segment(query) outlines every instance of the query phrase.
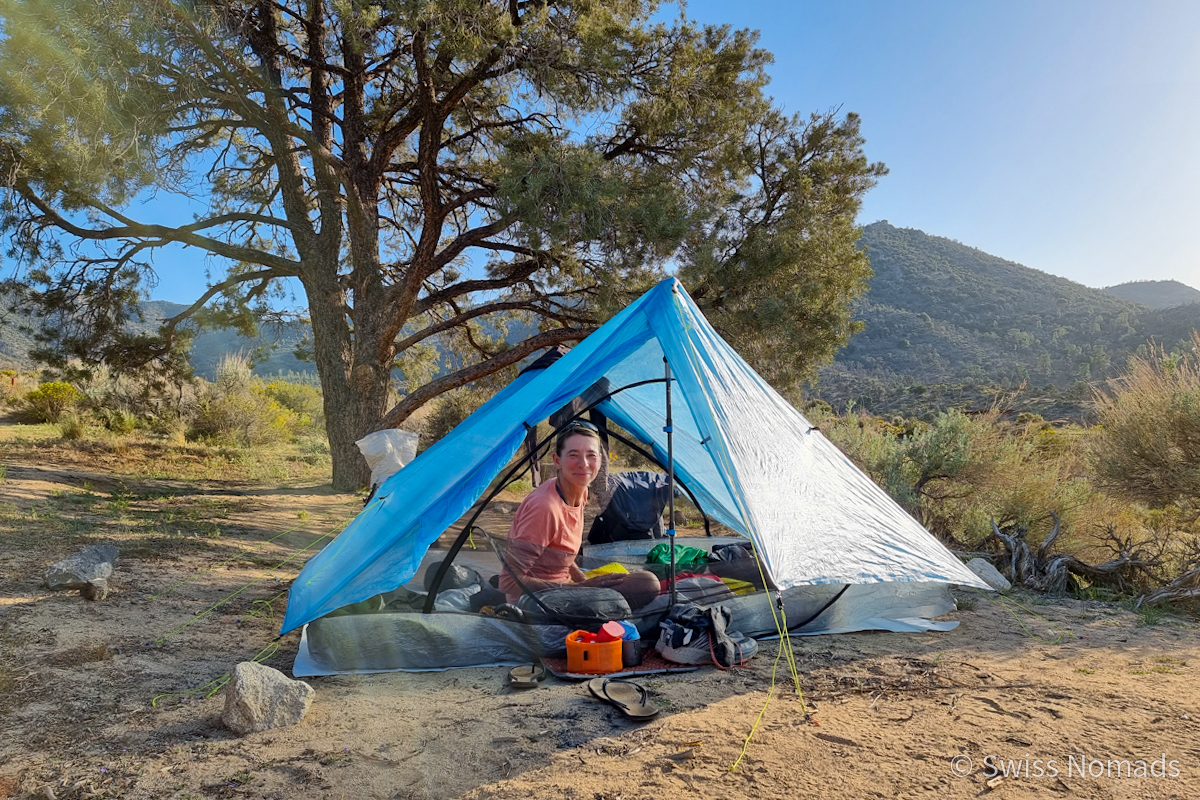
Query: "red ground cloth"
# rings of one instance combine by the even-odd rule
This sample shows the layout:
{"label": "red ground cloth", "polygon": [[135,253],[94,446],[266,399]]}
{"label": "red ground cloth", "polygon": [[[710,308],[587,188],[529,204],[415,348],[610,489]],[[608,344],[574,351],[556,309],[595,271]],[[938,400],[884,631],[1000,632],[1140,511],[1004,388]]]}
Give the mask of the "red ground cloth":
{"label": "red ground cloth", "polygon": [[[643,653],[642,663],[637,666],[627,668],[619,672],[607,673],[603,677],[625,677],[673,672],[685,672],[698,670],[699,666],[679,664],[664,660],[657,651],[652,649]],[[567,658],[543,658],[542,662],[549,671],[560,679],[577,680],[591,679],[599,676],[592,674],[571,673],[567,670]]]}

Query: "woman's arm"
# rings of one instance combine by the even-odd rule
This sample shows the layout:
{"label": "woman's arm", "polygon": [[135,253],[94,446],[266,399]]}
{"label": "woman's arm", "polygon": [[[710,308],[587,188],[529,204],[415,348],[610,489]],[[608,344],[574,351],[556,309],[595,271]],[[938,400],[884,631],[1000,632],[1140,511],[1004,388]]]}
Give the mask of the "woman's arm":
{"label": "woman's arm", "polygon": [[[510,573],[525,592],[534,592],[563,585],[532,576],[532,570],[543,554],[546,547],[526,540],[510,538],[505,548],[505,564]],[[579,568],[573,568],[572,577]]]}

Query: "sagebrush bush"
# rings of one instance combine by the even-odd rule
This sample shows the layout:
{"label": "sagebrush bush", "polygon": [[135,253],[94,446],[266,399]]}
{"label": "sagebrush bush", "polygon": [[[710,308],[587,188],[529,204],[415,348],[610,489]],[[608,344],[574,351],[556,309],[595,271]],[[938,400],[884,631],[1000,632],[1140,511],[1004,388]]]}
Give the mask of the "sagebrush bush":
{"label": "sagebrush bush", "polygon": [[36,389],[25,396],[24,401],[27,410],[37,421],[53,423],[58,422],[62,415],[74,407],[80,400],[81,394],[75,387],[68,383],[60,381],[50,381],[42,384]]}
{"label": "sagebrush bush", "polygon": [[[993,518],[1001,527],[1026,529],[1031,541],[1041,539],[1053,526],[1052,511],[1062,520],[1064,542],[1080,536],[1108,512],[1103,498],[1087,480],[1080,448],[1048,446],[1040,423],[1029,419],[1018,425],[1003,423],[996,413],[969,415],[953,410],[936,416],[931,424],[900,425],[860,415],[812,415],[823,432],[895,499],[927,527],[947,541],[977,547],[990,533]],[[1071,433],[1059,433],[1062,443],[1079,439]]]}
{"label": "sagebrush bush", "polygon": [[1093,431],[1091,453],[1097,483],[1111,493],[1155,507],[1178,504],[1200,515],[1196,498],[1200,496],[1200,355],[1200,337],[1193,333],[1193,354],[1177,357],[1169,355],[1160,347],[1155,347],[1145,356],[1132,356],[1127,373],[1110,383],[1110,392],[1096,392],[1094,405],[1100,423]]}
{"label": "sagebrush bush", "polygon": [[84,399],[81,404],[89,408],[101,423],[115,433],[130,433],[137,425],[148,425],[159,418],[178,418],[185,403],[193,397],[189,382],[150,367],[128,370],[116,373],[103,364],[91,371],[90,376],[78,384]]}
{"label": "sagebrush bush", "polygon": [[251,372],[248,361],[244,356],[228,355],[217,365],[215,382],[202,384],[188,413],[188,438],[233,446],[256,446],[291,440],[294,436],[299,417],[295,412],[284,407],[270,396]]}
{"label": "sagebrush bush", "polygon": [[433,410],[425,421],[423,433],[426,442],[431,445],[439,440],[481,406],[488,398],[481,392],[468,387],[462,387],[445,393],[439,397]]}

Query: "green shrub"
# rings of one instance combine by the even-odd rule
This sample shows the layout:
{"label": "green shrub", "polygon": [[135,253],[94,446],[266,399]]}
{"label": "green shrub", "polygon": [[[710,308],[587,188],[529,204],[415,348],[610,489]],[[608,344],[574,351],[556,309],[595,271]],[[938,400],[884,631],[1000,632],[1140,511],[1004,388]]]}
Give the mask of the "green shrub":
{"label": "green shrub", "polygon": [[[1169,355],[1160,346],[1145,355],[1131,358],[1127,372],[1112,383],[1110,393],[1096,393],[1095,408],[1100,424],[1094,429],[1091,453],[1097,481],[1103,488],[1124,498],[1155,507],[1176,503],[1200,515],[1195,499],[1200,496],[1200,359],[1195,355],[1183,357]],[[1193,344],[1200,348],[1200,337],[1193,333]]]}
{"label": "green shrub", "polygon": [[1053,524],[1048,512],[1056,512],[1063,522],[1061,544],[1083,541],[1101,520],[1112,518],[1113,510],[1106,498],[1094,490],[1084,474],[1080,448],[1069,445],[1078,441],[1077,430],[1048,434],[1035,425],[1008,425],[994,412],[972,416],[953,410],[939,414],[927,425],[899,425],[860,415],[813,418],[823,432],[895,499],[935,534],[962,547],[979,545],[991,532],[991,519],[1006,527],[1024,527],[1031,541],[1040,542]]}
{"label": "green shrub", "polygon": [[431,445],[442,438],[483,404],[488,399],[483,393],[466,386],[445,393],[437,400],[433,411],[425,421],[424,432],[426,442]]}
{"label": "green shrub", "polygon": [[81,439],[86,431],[86,428],[81,418],[77,414],[70,412],[62,414],[57,423],[62,439],[70,441]]}
{"label": "green shrub", "polygon": [[217,367],[215,382],[202,385],[189,412],[188,438],[233,446],[256,446],[290,440],[299,421],[299,415],[272,399],[251,373],[248,361],[245,357],[226,355]]}
{"label": "green shrub", "polygon": [[114,433],[121,434],[130,434],[137,426],[137,417],[131,412],[118,409],[105,409],[100,412],[100,416],[105,428]]}
{"label": "green shrub", "polygon": [[289,382],[277,379],[267,384],[262,388],[266,395],[283,407],[296,413],[300,425],[323,430],[325,421],[321,390],[316,386]]}
{"label": "green shrub", "polygon": [[57,381],[42,383],[39,388],[29,393],[25,398],[26,409],[39,422],[46,422],[55,423],[61,418],[63,414],[72,408],[79,402],[81,395],[73,386],[65,382]]}

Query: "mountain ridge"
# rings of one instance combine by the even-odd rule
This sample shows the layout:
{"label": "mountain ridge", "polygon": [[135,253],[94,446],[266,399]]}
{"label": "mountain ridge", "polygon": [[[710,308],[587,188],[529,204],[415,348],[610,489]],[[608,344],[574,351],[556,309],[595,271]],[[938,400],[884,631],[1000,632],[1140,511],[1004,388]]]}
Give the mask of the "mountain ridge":
{"label": "mountain ridge", "polygon": [[[867,291],[855,304],[855,317],[865,325],[821,372],[811,393],[839,407],[853,403],[879,413],[927,413],[939,397],[986,396],[983,390],[1011,392],[1021,386],[1038,386],[1040,394],[1059,403],[1062,412],[1078,417],[1090,395],[1078,382],[1101,382],[1121,372],[1131,354],[1148,352],[1151,341],[1174,351],[1190,347],[1191,330],[1200,326],[1200,306],[1188,305],[1158,309],[1005,259],[955,241],[913,229],[895,228],[884,220],[864,227],[862,242],[874,271]],[[944,387],[945,392],[927,392],[930,386]]]}

